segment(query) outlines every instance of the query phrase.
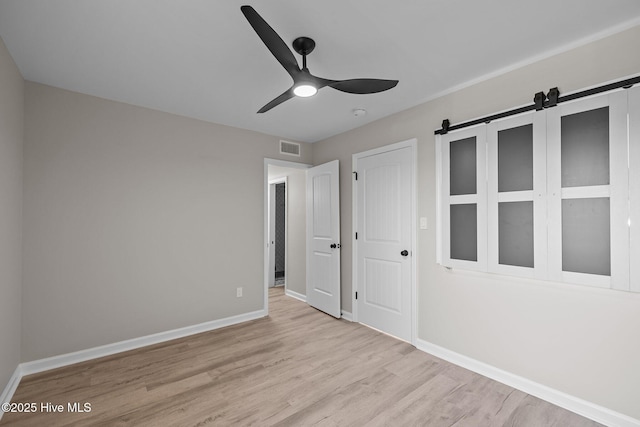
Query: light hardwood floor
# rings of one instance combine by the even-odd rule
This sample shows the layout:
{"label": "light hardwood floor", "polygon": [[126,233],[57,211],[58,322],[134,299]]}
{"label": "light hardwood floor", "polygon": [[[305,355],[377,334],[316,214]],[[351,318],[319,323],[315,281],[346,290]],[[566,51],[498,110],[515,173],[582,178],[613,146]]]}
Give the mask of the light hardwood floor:
{"label": "light hardwood floor", "polygon": [[90,413],[67,413],[5,414],[0,425],[33,426],[214,426],[273,426],[471,426],[594,426],[598,424],[519,391],[424,353],[407,344],[357,324],[335,319],[283,294],[282,287],[270,290],[270,317],[42,373],[23,378],[14,396],[13,402],[49,402],[66,406],[68,402],[91,403]]}

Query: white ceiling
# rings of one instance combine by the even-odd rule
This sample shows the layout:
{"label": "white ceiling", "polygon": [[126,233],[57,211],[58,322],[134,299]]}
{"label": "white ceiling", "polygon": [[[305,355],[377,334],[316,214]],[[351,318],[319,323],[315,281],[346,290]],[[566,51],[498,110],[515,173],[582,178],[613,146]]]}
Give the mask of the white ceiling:
{"label": "white ceiling", "polygon": [[[602,35],[640,24],[640,0],[405,0],[393,2],[386,0],[281,0],[277,1],[191,0],[0,0],[0,34],[25,79],[88,94],[300,141],[318,141],[413,106],[466,83]],[[291,99],[263,115],[255,112],[291,85],[291,79],[259,39],[240,11],[242,4],[251,4],[289,45],[297,36],[312,36],[318,45],[307,61],[312,74],[331,79],[368,77],[400,80],[399,86],[384,93],[356,96],[324,87],[315,97]],[[355,118],[353,108],[365,108],[369,114]]]}

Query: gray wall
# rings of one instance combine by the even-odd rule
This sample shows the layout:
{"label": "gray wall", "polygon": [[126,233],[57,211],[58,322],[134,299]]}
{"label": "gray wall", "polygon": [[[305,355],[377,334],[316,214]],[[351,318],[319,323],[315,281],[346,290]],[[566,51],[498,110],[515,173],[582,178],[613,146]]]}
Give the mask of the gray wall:
{"label": "gray wall", "polygon": [[530,103],[534,93],[556,86],[564,93],[640,73],[640,55],[634,54],[640,45],[640,26],[627,31],[557,55],[463,89],[397,114],[313,145],[314,165],[339,158],[341,165],[341,221],[343,309],[351,311],[352,272],[351,157],[353,153],[413,138],[418,139],[418,217],[428,217],[429,229],[418,231],[418,337],[424,340],[570,394],[640,419],[640,339],[640,295],[628,293],[484,274],[449,271],[436,264],[436,189],[434,132],[446,117],[454,123]]}
{"label": "gray wall", "polygon": [[[263,304],[263,158],[279,158],[278,137],[217,125],[27,82],[25,92],[24,216],[23,361],[43,358],[258,310]],[[302,162],[310,162],[311,147],[302,143]],[[235,298],[238,286],[244,287],[244,298]]]}
{"label": "gray wall", "polygon": [[20,361],[21,329],[22,220],[22,205],[23,131],[24,125],[23,118],[24,80],[0,38],[0,394]]}

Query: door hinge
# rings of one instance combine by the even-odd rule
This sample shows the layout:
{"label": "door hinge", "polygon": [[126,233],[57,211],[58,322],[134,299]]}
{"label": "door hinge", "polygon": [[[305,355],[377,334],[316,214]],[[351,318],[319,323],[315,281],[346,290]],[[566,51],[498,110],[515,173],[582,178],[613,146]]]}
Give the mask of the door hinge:
{"label": "door hinge", "polygon": [[357,301],[358,297],[358,292],[355,292],[355,298]]}
{"label": "door hinge", "polygon": [[355,232],[355,237],[356,241],[358,238],[358,234],[359,233]]}
{"label": "door hinge", "polygon": [[353,173],[356,181],[358,180],[358,172],[354,171],[351,173]]}

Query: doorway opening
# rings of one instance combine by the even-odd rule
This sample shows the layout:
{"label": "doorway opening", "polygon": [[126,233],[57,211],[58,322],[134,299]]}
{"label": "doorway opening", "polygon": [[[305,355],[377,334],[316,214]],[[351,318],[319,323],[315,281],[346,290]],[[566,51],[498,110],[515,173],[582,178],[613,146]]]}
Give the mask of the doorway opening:
{"label": "doorway opening", "polygon": [[269,287],[280,286],[286,286],[286,255],[288,234],[287,225],[287,176],[269,181],[269,217],[268,221],[269,225]]}
{"label": "doorway opening", "polygon": [[286,295],[299,299],[306,302],[306,171],[311,165],[272,159],[264,159],[264,306],[264,310],[268,315],[268,303],[269,289],[278,286],[283,286]]}
{"label": "doorway opening", "polygon": [[275,224],[274,243],[275,247],[274,274],[275,276],[274,285],[285,285],[286,276],[285,273],[285,255],[287,235],[286,224],[286,179],[285,182],[275,184],[275,216],[274,220]]}

